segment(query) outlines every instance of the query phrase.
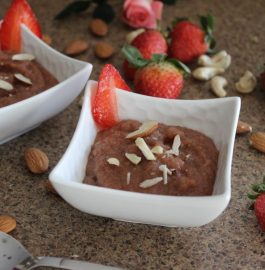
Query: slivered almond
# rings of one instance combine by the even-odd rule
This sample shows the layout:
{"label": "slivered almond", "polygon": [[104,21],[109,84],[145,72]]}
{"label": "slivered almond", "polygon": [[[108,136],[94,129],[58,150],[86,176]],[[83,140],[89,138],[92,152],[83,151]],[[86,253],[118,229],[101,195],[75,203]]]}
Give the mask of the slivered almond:
{"label": "slivered almond", "polygon": [[8,233],[15,229],[16,227],[16,221],[13,217],[5,215],[1,215],[0,218],[0,231],[7,233]]}
{"label": "slivered almond", "polygon": [[147,160],[156,160],[156,158],[151,151],[146,143],[143,138],[137,138],[135,141],[136,146],[138,147],[143,154]]}
{"label": "slivered almond", "polygon": [[177,134],[174,138],[173,144],[172,146],[172,150],[177,154],[175,155],[179,155],[179,148],[181,144],[180,136]]}
{"label": "slivered almond", "polygon": [[252,132],[252,127],[247,123],[239,120],[237,125],[236,134],[242,134],[250,132]]}
{"label": "slivered almond", "polygon": [[14,89],[12,85],[11,83],[10,85],[10,83],[0,79],[0,89],[8,91],[12,91]]}
{"label": "slivered almond", "polygon": [[22,53],[20,54],[16,54],[12,56],[12,60],[19,61],[31,61],[35,59],[35,56],[31,54],[26,53]]}
{"label": "slivered almond", "polygon": [[249,141],[251,146],[260,151],[264,153],[265,153],[265,132],[255,132],[257,133],[253,133],[250,137]]}
{"label": "slivered almond", "polygon": [[119,166],[120,165],[120,161],[116,158],[109,158],[108,157],[107,162],[111,165]]}
{"label": "slivered almond", "polygon": [[126,138],[135,139],[138,137],[144,137],[149,135],[153,133],[158,127],[158,122],[156,121],[145,121],[147,122],[143,122],[141,126],[138,129],[138,130],[132,132],[128,134],[127,134]]}
{"label": "slivered almond", "polygon": [[159,170],[163,172],[163,176],[164,184],[167,184],[168,180],[167,175],[167,166],[163,164],[164,165],[160,165],[159,168]]}
{"label": "slivered almond", "polygon": [[138,155],[132,153],[128,153],[126,152],[125,154],[126,158],[134,164],[136,165],[140,163],[141,159],[141,157],[137,156]]}
{"label": "slivered almond", "polygon": [[131,173],[129,172],[127,172],[127,177],[126,182],[128,186],[130,183],[131,177]]}
{"label": "slivered almond", "polygon": [[154,178],[145,180],[142,182],[141,182],[139,186],[142,188],[146,188],[151,187],[157,184],[163,180],[163,177],[156,177]]}
{"label": "slivered almond", "polygon": [[163,149],[164,151],[163,147],[162,147],[158,145],[156,146],[155,146],[151,149],[152,153],[157,154],[163,154]]}
{"label": "slivered almond", "polygon": [[30,79],[19,73],[15,73],[17,74],[14,74],[14,77],[18,80],[26,84],[31,85],[32,85],[32,81]]}

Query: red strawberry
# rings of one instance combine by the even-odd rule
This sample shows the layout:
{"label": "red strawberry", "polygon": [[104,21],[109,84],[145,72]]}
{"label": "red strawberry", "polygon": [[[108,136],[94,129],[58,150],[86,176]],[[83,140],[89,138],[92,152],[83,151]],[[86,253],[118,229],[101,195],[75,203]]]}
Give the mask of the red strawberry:
{"label": "red strawberry", "polygon": [[206,53],[209,48],[214,46],[214,41],[212,35],[213,19],[210,15],[206,17],[201,17],[202,28],[186,20],[182,20],[175,25],[170,33],[171,41],[169,48],[169,55],[174,58],[179,60],[185,63],[188,63],[192,61],[202,54]]}
{"label": "red strawberry", "polygon": [[35,15],[26,0],[13,0],[11,4],[4,17],[2,25],[0,31],[0,38],[1,46],[2,50],[12,51],[15,52],[19,52],[21,48],[21,44],[20,25],[25,24],[33,33],[39,37],[41,37],[41,30]]}
{"label": "red strawberry", "polygon": [[188,68],[181,63],[176,60],[172,60],[165,61],[166,55],[162,55],[154,54],[151,60],[144,59],[139,51],[135,47],[128,45],[123,47],[122,51],[127,60],[135,66],[140,68],[136,72],[134,80],[135,90],[140,93],[147,95],[158,97],[169,98],[176,98],[179,96],[184,84],[183,75],[182,69],[187,72],[189,71]]}
{"label": "red strawberry", "polygon": [[122,78],[117,70],[110,64],[106,64],[101,71],[99,78],[98,85],[94,100],[92,106],[92,111],[95,122],[103,128],[108,128],[114,126],[118,122],[117,107],[116,97],[115,93],[114,88],[119,88],[125,90],[130,91],[130,89]]}
{"label": "red strawberry", "polygon": [[[167,43],[163,35],[159,31],[155,30],[147,30],[135,37],[133,40],[131,44],[133,46],[137,48],[141,53],[143,58],[147,59],[151,58],[153,54],[162,54],[167,53],[168,48]],[[123,66],[124,73],[127,79],[133,80],[136,70],[136,68],[130,67],[127,61],[125,59]]]}
{"label": "red strawberry", "polygon": [[254,204],[254,208],[255,214],[259,224],[262,231],[265,232],[265,176],[263,179],[263,183],[259,184],[252,185],[252,190],[256,193],[254,194],[248,194],[248,197],[255,200]]}
{"label": "red strawberry", "polygon": [[182,72],[175,67],[172,63],[164,61],[157,63],[153,62],[144,67],[139,69],[136,73],[134,81],[135,88],[137,92],[147,95],[156,97],[169,98],[177,98],[180,94],[184,84],[183,76]]}

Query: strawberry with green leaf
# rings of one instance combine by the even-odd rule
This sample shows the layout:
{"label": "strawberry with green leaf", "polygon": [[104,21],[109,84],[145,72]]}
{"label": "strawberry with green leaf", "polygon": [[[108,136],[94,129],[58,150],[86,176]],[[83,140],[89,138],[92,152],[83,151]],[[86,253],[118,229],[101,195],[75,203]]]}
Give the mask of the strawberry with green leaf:
{"label": "strawberry with green leaf", "polygon": [[252,205],[253,210],[254,208],[255,214],[259,224],[262,231],[265,232],[265,176],[263,179],[263,183],[257,184],[252,185],[252,189],[254,192],[254,194],[248,194],[248,198],[252,200],[254,200],[254,202]]}
{"label": "strawberry with green leaf", "polygon": [[174,26],[170,33],[171,41],[169,47],[169,56],[179,60],[185,63],[191,62],[201,55],[214,48],[215,44],[215,41],[212,34],[214,21],[212,15],[202,16],[200,18],[201,27],[191,22],[187,18],[182,18],[175,21]]}
{"label": "strawberry with green leaf", "polygon": [[128,62],[138,69],[135,75],[134,82],[135,90],[140,93],[146,95],[157,97],[166,98],[171,98],[171,99],[179,97],[183,87],[184,83],[184,74],[190,72],[188,68],[183,64],[175,59],[166,59],[167,54],[153,54],[151,59],[144,59],[142,55],[138,49],[129,45],[123,47],[122,51]]}

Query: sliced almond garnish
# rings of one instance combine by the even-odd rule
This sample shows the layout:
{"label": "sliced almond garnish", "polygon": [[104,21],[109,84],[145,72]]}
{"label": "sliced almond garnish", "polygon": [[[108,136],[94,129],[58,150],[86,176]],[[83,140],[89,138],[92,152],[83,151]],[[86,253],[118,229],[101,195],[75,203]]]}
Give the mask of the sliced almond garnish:
{"label": "sliced almond garnish", "polygon": [[157,184],[163,180],[163,177],[156,177],[154,178],[145,180],[142,182],[141,182],[139,186],[142,188],[147,188],[153,186]]}
{"label": "sliced almond garnish", "polygon": [[169,150],[165,152],[167,156],[168,155],[172,155],[179,156],[179,148],[181,144],[180,136],[177,134],[174,138],[173,144],[172,145],[172,149]]}
{"label": "sliced almond garnish", "polygon": [[147,122],[143,122],[141,126],[138,129],[138,130],[132,132],[128,134],[127,134],[126,138],[135,139],[138,137],[144,137],[149,135],[155,131],[158,127],[158,122],[156,121],[145,121]]}
{"label": "sliced almond garnish", "polygon": [[26,53],[22,53],[20,54],[16,54],[12,56],[12,60],[19,61],[31,61],[35,59],[35,56],[31,54]]}
{"label": "sliced almond garnish", "polygon": [[8,233],[15,229],[16,227],[16,221],[13,217],[5,215],[0,215],[0,231],[7,233]]}
{"label": "sliced almond garnish", "polygon": [[0,79],[0,89],[2,89],[8,91],[12,91],[14,89],[12,85],[11,83],[10,85],[10,83]]}
{"label": "sliced almond garnish", "polygon": [[163,172],[163,176],[164,184],[167,184],[168,182],[168,174],[171,175],[172,175],[172,172],[168,169],[166,164],[163,164],[159,166],[159,170]]}
{"label": "sliced almond garnish", "polygon": [[151,149],[152,153],[157,154],[163,154],[163,149],[164,151],[163,147],[162,147],[158,145],[156,146],[155,146]]}
{"label": "sliced almond garnish", "polygon": [[15,73],[17,74],[14,74],[14,77],[20,81],[26,84],[31,85],[32,85],[32,81],[30,79],[19,73]]}
{"label": "sliced almond garnish", "polygon": [[116,158],[109,158],[108,157],[107,162],[111,165],[119,166],[120,165],[120,161]]}
{"label": "sliced almond garnish", "polygon": [[126,158],[134,164],[136,165],[140,163],[141,159],[142,158],[133,153],[128,153],[126,152],[125,154]]}
{"label": "sliced almond garnish", "polygon": [[138,147],[143,154],[147,160],[156,160],[156,158],[151,151],[146,143],[143,138],[137,138],[135,141],[136,146]]}
{"label": "sliced almond garnish", "polygon": [[131,173],[129,172],[127,172],[127,177],[126,182],[128,186],[130,183],[131,177]]}

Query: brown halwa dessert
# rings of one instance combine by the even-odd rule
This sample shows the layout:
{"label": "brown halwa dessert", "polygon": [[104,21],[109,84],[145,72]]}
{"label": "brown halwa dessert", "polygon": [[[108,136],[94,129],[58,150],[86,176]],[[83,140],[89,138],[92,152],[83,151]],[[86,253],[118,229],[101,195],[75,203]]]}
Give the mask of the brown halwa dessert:
{"label": "brown halwa dessert", "polygon": [[97,136],[88,159],[84,183],[89,184],[116,189],[146,193],[170,195],[211,195],[212,193],[217,169],[218,155],[218,151],[210,138],[200,132],[190,129],[178,126],[170,126],[151,121],[143,124],[139,130],[141,123],[133,120],[124,120],[112,128],[98,132]]}
{"label": "brown halwa dessert", "polygon": [[25,54],[16,54],[16,55],[9,53],[0,51],[0,108],[4,107],[22,100],[26,99],[39,93],[50,88],[58,83],[57,79],[43,67],[39,63],[34,60],[34,56],[29,55]]}

